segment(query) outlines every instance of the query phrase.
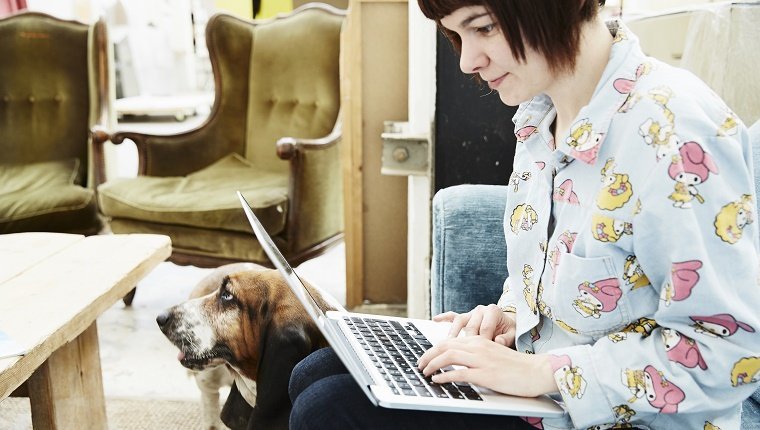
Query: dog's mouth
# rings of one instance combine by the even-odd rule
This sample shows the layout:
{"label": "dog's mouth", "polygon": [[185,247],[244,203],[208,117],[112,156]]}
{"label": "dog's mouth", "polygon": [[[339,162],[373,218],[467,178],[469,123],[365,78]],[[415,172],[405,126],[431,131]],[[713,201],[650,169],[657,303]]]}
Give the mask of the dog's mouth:
{"label": "dog's mouth", "polygon": [[218,366],[223,364],[227,361],[224,357],[224,348],[218,348],[216,347],[206,353],[200,355],[186,351],[180,350],[177,356],[177,358],[181,365],[189,369],[198,371],[206,368]]}

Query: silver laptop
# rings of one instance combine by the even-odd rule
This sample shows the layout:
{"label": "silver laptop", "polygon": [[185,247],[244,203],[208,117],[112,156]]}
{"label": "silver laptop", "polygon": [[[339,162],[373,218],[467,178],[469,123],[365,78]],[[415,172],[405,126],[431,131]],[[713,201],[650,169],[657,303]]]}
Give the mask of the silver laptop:
{"label": "silver laptop", "polygon": [[417,359],[428,348],[447,337],[449,324],[416,319],[333,311],[323,312],[305,286],[278,249],[255,215],[242,194],[238,192],[238,196],[255,235],[269,258],[278,270],[350,373],[374,405],[388,408],[540,417],[562,416],[565,412],[560,405],[547,396],[528,398],[505,395],[477,386],[463,383],[437,384],[422,375],[416,366]]}

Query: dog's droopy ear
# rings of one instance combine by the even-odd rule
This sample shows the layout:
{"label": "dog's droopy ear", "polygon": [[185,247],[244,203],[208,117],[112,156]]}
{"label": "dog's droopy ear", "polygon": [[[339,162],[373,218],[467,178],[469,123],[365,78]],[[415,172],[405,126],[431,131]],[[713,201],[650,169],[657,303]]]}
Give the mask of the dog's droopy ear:
{"label": "dog's droopy ear", "polygon": [[233,382],[229,394],[221,411],[220,416],[223,423],[232,430],[246,430],[248,427],[248,422],[253,409],[243,397],[240,393],[235,382]]}
{"label": "dog's droopy ear", "polygon": [[270,326],[266,338],[262,343],[263,349],[257,376],[257,397],[256,404],[251,415],[248,428],[265,429],[287,429],[291,405],[288,393],[289,378],[295,365],[308,355],[317,345],[313,343],[302,326],[280,327]]}

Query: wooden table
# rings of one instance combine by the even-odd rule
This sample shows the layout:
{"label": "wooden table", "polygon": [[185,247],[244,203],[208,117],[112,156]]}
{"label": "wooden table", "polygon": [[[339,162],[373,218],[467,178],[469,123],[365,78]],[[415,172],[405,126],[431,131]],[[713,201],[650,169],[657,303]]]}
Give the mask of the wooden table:
{"label": "wooden table", "polygon": [[53,233],[20,233],[0,235],[0,329],[28,350],[26,355],[0,359],[0,399],[7,397],[25,382],[30,400],[33,426],[38,429],[107,429],[96,322],[96,318],[131,291],[143,277],[171,254],[170,238],[160,235],[101,235],[88,237]]}

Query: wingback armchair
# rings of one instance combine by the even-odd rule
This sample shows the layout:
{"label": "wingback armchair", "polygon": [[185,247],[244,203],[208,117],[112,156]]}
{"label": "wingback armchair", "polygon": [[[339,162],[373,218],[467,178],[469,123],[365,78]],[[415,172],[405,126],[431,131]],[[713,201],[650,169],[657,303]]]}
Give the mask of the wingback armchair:
{"label": "wingback armchair", "polygon": [[93,25],[63,20],[39,13],[27,12],[0,19],[0,234],[29,231],[45,231],[87,234],[99,233],[103,225],[97,209],[95,194],[95,171],[92,167],[91,127],[106,123],[110,113],[109,95],[107,81],[109,63],[107,52],[105,24],[100,21]]}
{"label": "wingback armchair", "polygon": [[339,71],[340,35],[345,13],[326,5],[310,4],[270,20],[251,21],[224,14],[214,15],[207,24],[206,37],[214,75],[215,101],[208,120],[197,128],[180,134],[162,136],[120,131],[111,135],[112,143],[119,144],[128,139],[135,143],[139,154],[138,177],[108,180],[98,188],[100,206],[114,233],[154,233],[170,235],[173,245],[171,260],[175,263],[209,267],[232,261],[248,261],[270,264],[253,235],[234,191],[240,190],[284,254],[294,265],[317,254],[341,239],[343,230],[341,173],[338,143],[341,135],[340,116]]}

